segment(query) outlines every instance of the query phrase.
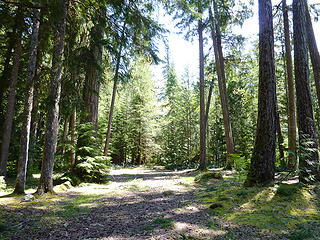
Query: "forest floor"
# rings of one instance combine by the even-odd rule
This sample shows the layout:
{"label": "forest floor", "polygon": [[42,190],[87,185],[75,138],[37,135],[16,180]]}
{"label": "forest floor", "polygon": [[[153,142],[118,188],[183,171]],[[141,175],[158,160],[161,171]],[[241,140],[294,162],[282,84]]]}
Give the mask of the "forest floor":
{"label": "forest floor", "polygon": [[[55,188],[59,195],[47,195],[30,202],[21,202],[21,196],[8,196],[8,192],[0,192],[0,239],[107,239],[111,240],[122,239],[259,239],[320,239],[320,228],[319,197],[315,188],[302,188],[294,184],[282,184],[261,188],[244,188],[232,172],[223,171],[224,179],[208,179],[204,176],[199,176],[193,171],[168,171],[161,169],[133,168],[135,169],[119,169],[111,170],[109,182],[105,184],[83,184],[78,187],[68,189],[68,185],[61,185]],[[26,193],[32,193],[35,189],[30,188]]]}

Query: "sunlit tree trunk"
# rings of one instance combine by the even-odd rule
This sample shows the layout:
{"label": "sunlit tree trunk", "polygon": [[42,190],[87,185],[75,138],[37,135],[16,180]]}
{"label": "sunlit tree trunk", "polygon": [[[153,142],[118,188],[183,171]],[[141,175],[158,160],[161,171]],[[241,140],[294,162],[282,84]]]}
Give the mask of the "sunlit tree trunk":
{"label": "sunlit tree trunk", "polygon": [[251,186],[257,184],[264,184],[274,180],[275,168],[276,131],[276,88],[275,73],[274,50],[273,24],[272,11],[272,5],[271,0],[259,0],[259,79],[258,108],[258,117],[255,143],[250,166],[247,178],[244,185]]}
{"label": "sunlit tree trunk", "polygon": [[319,180],[319,168],[318,151],[315,122],[314,119],[311,93],[310,89],[309,76],[308,51],[307,40],[306,17],[307,4],[305,0],[293,0],[293,15],[294,37],[294,68],[296,89],[297,107],[297,113],[299,136],[300,151],[299,156],[299,168],[300,172],[299,176],[299,180],[304,183],[313,183]]}
{"label": "sunlit tree trunk", "polygon": [[40,9],[35,8],[33,12],[33,23],[31,40],[31,44],[28,69],[27,88],[28,88],[26,93],[23,117],[23,121],[21,137],[20,142],[20,151],[18,163],[18,171],[14,193],[24,193],[25,188],[27,167],[30,135],[31,116],[33,104],[34,79],[36,68],[37,53],[39,28],[40,22],[39,23]]}
{"label": "sunlit tree trunk", "polygon": [[61,83],[63,60],[64,48],[65,32],[66,24],[67,2],[66,0],[59,0],[55,9],[56,13],[54,43],[52,62],[51,75],[51,86],[49,94],[47,109],[46,133],[45,140],[43,161],[42,159],[41,175],[39,185],[37,191],[40,195],[44,193],[49,192],[53,193],[53,178],[52,178],[54,162],[55,148],[57,140],[57,135],[59,124],[59,106],[61,90]]}

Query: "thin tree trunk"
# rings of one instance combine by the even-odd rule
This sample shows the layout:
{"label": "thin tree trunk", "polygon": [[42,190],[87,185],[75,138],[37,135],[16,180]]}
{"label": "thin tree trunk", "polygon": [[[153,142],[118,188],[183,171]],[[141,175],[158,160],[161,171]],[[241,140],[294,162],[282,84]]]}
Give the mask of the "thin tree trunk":
{"label": "thin tree trunk", "polygon": [[20,151],[18,163],[18,171],[14,193],[24,193],[25,188],[27,167],[30,135],[31,114],[33,105],[34,80],[36,68],[37,53],[39,28],[40,22],[39,23],[40,9],[35,8],[33,12],[33,22],[30,53],[28,71],[27,85],[28,89],[26,93],[25,99],[24,112],[23,117],[24,115],[20,145]]}
{"label": "thin tree trunk", "polygon": [[208,126],[208,120],[210,107],[212,95],[213,89],[214,80],[212,80],[211,85],[210,85],[207,99],[206,108],[205,117],[206,129]]}
{"label": "thin tree trunk", "polygon": [[274,179],[275,169],[276,132],[276,88],[275,73],[274,50],[272,7],[271,0],[259,0],[259,79],[258,110],[258,117],[255,143],[250,166],[247,178],[244,185],[251,186],[257,184],[263,184],[268,183]]}
{"label": "thin tree trunk", "polygon": [[299,159],[299,167],[300,171],[299,180],[304,183],[313,183],[319,181],[319,170],[318,151],[315,123],[313,113],[312,99],[311,95],[309,79],[308,52],[307,40],[306,17],[307,3],[303,0],[293,0],[293,14],[294,36],[294,67],[296,88],[297,106],[297,112],[299,135],[300,150]]}
{"label": "thin tree trunk", "polygon": [[42,162],[40,182],[37,191],[40,195],[44,193],[49,192],[53,193],[53,178],[52,178],[54,162],[55,148],[57,140],[57,135],[59,124],[59,105],[61,89],[61,81],[62,73],[64,48],[65,32],[66,25],[67,1],[65,0],[59,0],[57,3],[57,13],[55,25],[55,32],[53,53],[51,73],[51,87],[49,95],[49,100],[48,105],[46,127],[46,134],[44,148],[44,154]]}
{"label": "thin tree trunk", "polygon": [[317,45],[312,24],[311,17],[307,5],[306,8],[306,24],[307,38],[309,51],[311,60],[314,77],[314,78],[316,89],[318,104],[320,107],[320,56]]}
{"label": "thin tree trunk", "polygon": [[70,165],[71,171],[72,171],[76,163],[76,158],[75,143],[76,145],[75,138],[75,133],[76,115],[76,111],[75,109],[71,117],[70,122],[70,134],[71,136],[70,143],[72,147],[71,150]]}
{"label": "thin tree trunk", "polygon": [[205,113],[204,84],[204,63],[203,42],[203,25],[202,20],[198,20],[198,25],[199,47],[199,61],[200,83],[200,161],[199,170],[203,170],[202,171],[207,169],[206,154],[206,124]]}
{"label": "thin tree trunk", "polygon": [[109,147],[110,140],[112,121],[113,113],[115,100],[117,87],[119,75],[119,70],[120,66],[121,56],[123,45],[124,38],[125,34],[126,24],[125,22],[122,29],[122,32],[121,41],[117,58],[117,60],[115,72],[113,89],[111,102],[109,114],[108,123],[107,132],[104,150],[104,156],[106,156],[107,158]]}
{"label": "thin tree trunk", "polygon": [[64,121],[63,130],[62,138],[61,140],[62,144],[61,153],[63,155],[65,154],[66,146],[65,144],[66,142],[68,130],[68,122],[69,118],[67,116]]}
{"label": "thin tree trunk", "polygon": [[284,23],[285,48],[286,66],[287,77],[288,89],[288,169],[291,170],[295,169],[297,167],[296,148],[296,135],[297,137],[296,128],[296,112],[295,95],[293,75],[293,69],[291,51],[290,33],[289,26],[288,12],[288,8],[286,4],[286,0],[282,0],[283,15]]}
{"label": "thin tree trunk", "polygon": [[286,164],[285,165],[284,152],[284,148],[283,144],[284,140],[282,133],[280,119],[279,113],[277,111],[277,140],[279,152],[280,161],[281,167],[285,168]]}
{"label": "thin tree trunk", "polygon": [[[211,9],[209,9],[209,13],[211,24],[211,36],[213,41],[215,57],[217,77],[218,77],[218,82],[220,97],[221,106],[223,115],[224,127],[226,143],[227,155],[227,168],[231,168],[232,163],[230,160],[231,155],[229,155],[234,153],[234,146],[232,133],[232,129],[229,116],[228,103],[226,88],[226,81],[225,76],[224,61],[221,42],[221,34],[219,25],[217,24],[217,20],[218,16],[213,17]],[[216,10],[215,2],[214,4],[215,10]],[[217,13],[214,14],[217,15]]]}
{"label": "thin tree trunk", "polygon": [[14,114],[14,109],[16,94],[16,86],[18,79],[19,68],[20,64],[21,50],[22,30],[24,18],[23,15],[23,9],[19,8],[17,12],[17,34],[14,49],[13,64],[11,72],[11,78],[10,89],[9,93],[6,113],[5,118],[3,125],[1,150],[0,161],[0,176],[6,176],[6,170],[9,152],[9,149],[11,137],[12,126]]}

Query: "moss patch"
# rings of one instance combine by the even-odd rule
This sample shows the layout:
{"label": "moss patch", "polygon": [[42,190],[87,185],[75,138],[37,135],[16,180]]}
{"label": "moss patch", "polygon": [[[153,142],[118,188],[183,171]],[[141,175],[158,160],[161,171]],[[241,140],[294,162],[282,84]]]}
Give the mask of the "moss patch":
{"label": "moss patch", "polygon": [[[214,203],[218,202],[222,203],[222,207],[216,208],[214,210],[210,209],[211,215],[216,215],[240,224],[245,224],[255,226],[263,230],[270,230],[274,233],[285,234],[293,234],[307,235],[305,228],[301,228],[301,224],[305,227],[311,224],[314,226],[320,226],[319,199],[312,189],[303,187],[299,185],[280,184],[268,187],[260,187],[244,188],[242,184],[231,181],[220,181],[205,188],[198,193],[199,198],[208,208]],[[317,235],[317,232],[312,233]]]}
{"label": "moss patch", "polygon": [[161,226],[159,227],[165,229],[170,228],[174,228],[175,225],[174,222],[169,219],[165,218],[158,218],[156,219],[152,222],[156,225]]}
{"label": "moss patch", "polygon": [[196,182],[206,182],[212,179],[223,179],[222,173],[220,172],[204,172],[199,174],[194,178],[195,183]]}

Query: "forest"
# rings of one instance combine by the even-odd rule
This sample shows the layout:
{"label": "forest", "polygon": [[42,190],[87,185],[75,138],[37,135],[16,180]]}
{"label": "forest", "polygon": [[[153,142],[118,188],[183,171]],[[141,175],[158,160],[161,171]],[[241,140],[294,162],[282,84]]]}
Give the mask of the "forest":
{"label": "forest", "polygon": [[[320,2],[303,0],[114,0],[0,0],[0,239],[240,239],[320,239],[320,166],[319,155],[320,125],[320,56],[317,44],[320,40],[319,32]],[[197,60],[196,72],[186,65],[183,73],[178,72],[172,50],[176,47],[168,39],[173,30],[166,25],[170,23],[184,40],[198,46],[194,55]],[[242,28],[247,21],[256,22],[259,27],[254,36],[249,37],[235,30]]]}

